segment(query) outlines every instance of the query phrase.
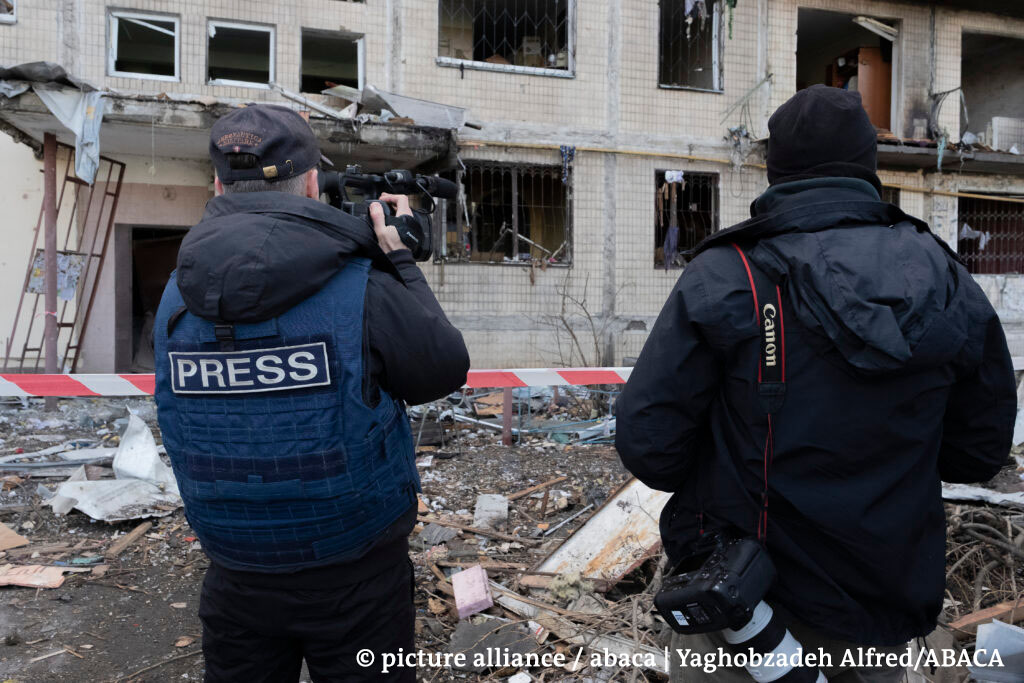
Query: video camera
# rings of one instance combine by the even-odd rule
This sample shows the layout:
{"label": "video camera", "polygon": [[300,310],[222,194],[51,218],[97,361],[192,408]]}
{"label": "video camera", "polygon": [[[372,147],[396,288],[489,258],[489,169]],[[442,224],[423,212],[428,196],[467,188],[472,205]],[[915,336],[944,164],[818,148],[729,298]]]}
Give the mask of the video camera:
{"label": "video camera", "polygon": [[[327,195],[331,205],[354,216],[362,217],[372,229],[369,208],[372,202],[380,203],[384,211],[386,224],[395,226],[402,241],[411,251],[416,261],[426,261],[432,256],[432,233],[430,216],[436,208],[435,198],[454,199],[457,195],[457,185],[450,181],[433,176],[414,174],[407,170],[391,170],[382,175],[363,173],[359,166],[349,165],[344,172],[332,171],[320,171],[319,176],[320,193]],[[427,206],[421,209],[413,209],[413,216],[393,216],[389,204],[378,200],[382,193],[409,195],[420,194],[426,198]],[[349,195],[348,188],[355,188],[362,196],[361,200],[353,200]]]}

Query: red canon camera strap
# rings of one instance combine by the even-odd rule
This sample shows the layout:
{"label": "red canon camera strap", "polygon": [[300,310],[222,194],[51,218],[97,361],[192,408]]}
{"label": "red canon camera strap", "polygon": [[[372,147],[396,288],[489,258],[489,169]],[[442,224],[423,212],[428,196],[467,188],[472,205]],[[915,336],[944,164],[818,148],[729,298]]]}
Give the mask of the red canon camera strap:
{"label": "red canon camera strap", "polygon": [[733,244],[743,263],[751,289],[754,306],[754,316],[760,332],[758,375],[757,387],[759,399],[767,418],[767,433],[763,456],[763,486],[761,506],[758,522],[758,539],[764,542],[767,532],[768,510],[768,475],[774,452],[774,430],[773,417],[782,407],[786,394],[785,375],[785,341],[782,299],[779,286],[771,282],[763,272],[756,268],[752,268],[743,250],[737,245]]}

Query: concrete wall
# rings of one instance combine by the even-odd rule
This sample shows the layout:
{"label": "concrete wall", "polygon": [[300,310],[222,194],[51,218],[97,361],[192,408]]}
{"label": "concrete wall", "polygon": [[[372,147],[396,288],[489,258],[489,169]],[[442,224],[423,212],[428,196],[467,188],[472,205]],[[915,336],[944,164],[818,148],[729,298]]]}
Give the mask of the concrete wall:
{"label": "concrete wall", "polygon": [[[570,77],[453,68],[438,63],[438,0],[374,0],[364,3],[317,0],[294,2],[123,0],[116,7],[178,14],[182,29],[181,82],[106,76],[106,4],[100,0],[51,1],[21,4],[17,25],[0,25],[0,64],[53,58],[96,85],[153,94],[164,92],[242,101],[277,99],[269,90],[205,84],[207,18],[260,22],[276,26],[276,80],[285,87],[299,90],[299,47],[302,27],[366,34],[366,82],[408,95],[468,107],[484,129],[461,131],[461,159],[561,165],[558,144],[578,147],[572,175],[572,267],[547,267],[469,263],[424,263],[423,268],[446,311],[467,336],[476,368],[614,362],[636,355],[680,271],[653,267],[655,171],[668,169],[718,173],[720,229],[746,218],[750,201],[767,186],[757,156],[736,150],[723,139],[728,127],[745,124],[754,138],[767,135],[767,117],[794,92],[796,81],[797,12],[803,6],[896,21],[899,31],[894,75],[899,85],[894,130],[910,136],[915,119],[927,117],[929,93],[959,85],[961,31],[972,30],[1024,37],[1024,22],[981,13],[932,10],[926,4],[870,0],[750,0],[736,4],[731,37],[722,29],[723,87],[719,93],[659,89],[657,74],[658,3],[653,0],[577,0],[574,18],[575,68]],[[203,164],[158,159],[153,174],[146,149],[128,158],[129,176],[118,224],[183,225],[195,219],[209,193],[209,168]],[[1024,192],[1019,180],[956,174],[882,171],[883,180],[910,188]],[[125,264],[115,264],[100,283],[104,303],[94,312],[97,334],[90,337],[86,355],[88,369],[110,369],[113,354],[106,342],[117,329],[116,274]],[[932,222],[938,234],[955,246],[957,199],[908,190],[900,192],[903,208]],[[1002,310],[1024,319],[1024,297],[1007,296],[1004,286],[985,285]],[[953,133],[959,132],[959,114],[951,97],[940,120]],[[560,318],[571,321],[584,353],[573,352]],[[18,203],[17,195],[0,188],[0,198]],[[38,188],[39,178],[32,174],[27,183]],[[38,197],[24,211],[38,211]],[[11,278],[4,266],[0,284]]]}

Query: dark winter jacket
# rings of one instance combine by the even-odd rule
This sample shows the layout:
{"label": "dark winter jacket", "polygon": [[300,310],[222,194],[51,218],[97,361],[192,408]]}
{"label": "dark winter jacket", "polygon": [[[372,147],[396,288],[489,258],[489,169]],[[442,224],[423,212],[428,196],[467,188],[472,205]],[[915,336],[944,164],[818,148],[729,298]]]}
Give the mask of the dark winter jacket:
{"label": "dark winter jacket", "polygon": [[[190,313],[209,320],[249,324],[276,317],[321,289],[353,255],[374,259],[365,291],[363,344],[369,361],[363,369],[364,401],[375,405],[382,387],[393,397],[415,405],[442,397],[464,384],[470,361],[460,332],[450,324],[407,248],[384,255],[367,223],[318,201],[277,192],[228,194],[211,199],[202,220],[186,235],[178,255],[177,284]],[[350,566],[331,566],[268,579],[280,587],[290,579],[294,587],[307,588],[361,581],[407,555],[407,537],[415,523],[415,504],[364,558]],[[265,576],[230,571],[236,579],[257,583],[269,581]]]}
{"label": "dark winter jacket", "polygon": [[852,178],[820,178],[775,185],[752,204],[752,219],[706,239],[679,279],[655,325],[617,405],[617,447],[626,467],[649,486],[675,493],[661,516],[661,533],[671,561],[679,561],[702,525],[754,536],[760,508],[768,420],[756,390],[760,340],[747,274],[733,243],[743,248],[753,267],[781,286],[785,331],[786,399],[774,418],[774,455],[769,472],[767,547],[780,575],[769,595],[803,621],[831,636],[868,645],[896,644],[931,631],[943,603],[945,523],[939,481],[972,482],[991,478],[1008,456],[1016,407],[1013,368],[1000,322],[977,283],[924,224],[881,200],[869,182]]}

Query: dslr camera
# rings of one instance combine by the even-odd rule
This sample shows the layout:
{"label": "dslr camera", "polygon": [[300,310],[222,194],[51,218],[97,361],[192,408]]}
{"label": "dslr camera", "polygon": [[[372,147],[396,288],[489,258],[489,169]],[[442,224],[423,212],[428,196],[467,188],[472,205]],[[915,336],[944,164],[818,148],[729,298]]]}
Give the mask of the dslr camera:
{"label": "dslr camera", "polygon": [[[455,199],[457,195],[457,185],[450,181],[433,176],[415,174],[407,170],[392,170],[380,175],[362,172],[359,166],[349,165],[344,172],[332,171],[320,171],[319,176],[320,195],[326,194],[331,205],[347,213],[364,219],[372,230],[369,208],[372,203],[379,203],[383,207],[386,224],[395,226],[402,241],[410,250],[417,261],[427,261],[432,255],[432,240],[431,215],[436,207],[435,198]],[[409,195],[422,195],[425,199],[425,207],[413,209],[413,216],[394,216],[388,204],[379,200],[381,193]],[[349,194],[350,189],[356,190],[359,196],[354,199]]]}
{"label": "dslr camera", "polygon": [[827,683],[824,674],[817,668],[800,664],[801,646],[764,598],[776,577],[775,567],[763,545],[753,538],[733,539],[719,532],[712,532],[701,537],[690,556],[680,562],[678,573],[666,578],[654,601],[655,608],[674,631],[685,634],[718,633],[732,652],[745,655],[744,665],[754,680],[760,683]]}

